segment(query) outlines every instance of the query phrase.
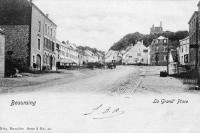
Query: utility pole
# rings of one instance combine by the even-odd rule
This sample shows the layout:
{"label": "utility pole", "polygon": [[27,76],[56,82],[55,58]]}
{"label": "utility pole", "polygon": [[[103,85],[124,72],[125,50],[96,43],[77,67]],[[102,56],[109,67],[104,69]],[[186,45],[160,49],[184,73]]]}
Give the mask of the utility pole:
{"label": "utility pole", "polygon": [[169,42],[167,42],[167,73],[169,76]]}

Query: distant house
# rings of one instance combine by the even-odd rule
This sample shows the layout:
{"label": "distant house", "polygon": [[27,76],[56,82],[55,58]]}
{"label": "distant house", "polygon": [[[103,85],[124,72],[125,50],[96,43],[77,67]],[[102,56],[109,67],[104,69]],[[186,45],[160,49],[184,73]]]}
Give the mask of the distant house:
{"label": "distant house", "polygon": [[180,46],[177,48],[178,54],[179,63],[182,65],[188,65],[190,61],[189,58],[190,58],[189,55],[190,51],[189,53],[190,49],[189,36],[181,40],[179,40]]}
{"label": "distant house", "polygon": [[98,62],[100,63],[104,63],[104,54],[99,52],[96,53],[98,57]]}
{"label": "distant house", "polygon": [[79,56],[78,51],[75,45],[74,45],[68,41],[66,42],[61,42],[57,41],[56,46],[57,50],[56,48],[57,54],[57,67],[63,67],[75,65],[79,65]]}
{"label": "distant house", "polygon": [[153,40],[150,46],[149,45],[150,53],[150,64],[153,65],[167,65],[167,61],[168,49],[168,38],[161,36]]}
{"label": "distant house", "polygon": [[119,51],[110,50],[106,53],[105,57],[105,61],[106,63],[115,62],[120,62],[122,58],[119,54]]}
{"label": "distant house", "polygon": [[135,45],[127,48],[129,50],[125,51],[127,52],[123,54],[122,61],[123,64],[147,64],[149,63],[148,59],[149,61],[148,54],[149,50],[145,45],[144,47],[143,42],[138,41]]}
{"label": "distant house", "polygon": [[90,50],[86,49],[88,50],[85,50],[85,55],[84,55],[86,59],[87,63],[93,63],[98,62],[98,55],[97,55]]}

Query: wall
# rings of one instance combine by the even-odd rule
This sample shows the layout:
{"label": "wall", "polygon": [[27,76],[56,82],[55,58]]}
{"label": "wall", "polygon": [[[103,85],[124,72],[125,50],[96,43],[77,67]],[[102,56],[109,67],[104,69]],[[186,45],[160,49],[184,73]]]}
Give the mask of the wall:
{"label": "wall", "polygon": [[28,25],[30,24],[31,10],[31,6],[29,1],[27,0],[0,0],[0,25]]}
{"label": "wall", "polygon": [[1,32],[0,35],[0,78],[4,77],[5,69],[5,52],[4,54],[5,50],[5,37]]}
{"label": "wall", "polygon": [[24,70],[29,69],[30,63],[30,48],[29,31],[29,25],[1,25],[1,27],[5,33],[5,48],[6,60],[8,61],[10,61],[6,59],[8,58],[7,51],[13,51],[12,59],[14,59],[19,64],[15,64],[19,67],[18,69]]}

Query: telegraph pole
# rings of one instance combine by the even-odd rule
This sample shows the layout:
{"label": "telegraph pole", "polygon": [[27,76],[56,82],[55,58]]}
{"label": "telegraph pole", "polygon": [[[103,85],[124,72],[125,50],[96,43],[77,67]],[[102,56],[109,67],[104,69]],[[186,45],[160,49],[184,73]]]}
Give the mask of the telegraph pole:
{"label": "telegraph pole", "polygon": [[167,42],[167,73],[169,76],[169,42]]}

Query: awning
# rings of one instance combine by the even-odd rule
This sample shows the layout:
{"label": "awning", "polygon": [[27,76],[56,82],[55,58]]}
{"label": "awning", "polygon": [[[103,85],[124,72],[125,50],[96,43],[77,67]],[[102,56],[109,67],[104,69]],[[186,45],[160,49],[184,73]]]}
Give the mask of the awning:
{"label": "awning", "polygon": [[60,62],[63,63],[73,63],[75,62],[69,59],[61,59]]}

